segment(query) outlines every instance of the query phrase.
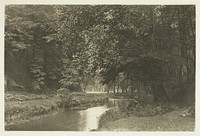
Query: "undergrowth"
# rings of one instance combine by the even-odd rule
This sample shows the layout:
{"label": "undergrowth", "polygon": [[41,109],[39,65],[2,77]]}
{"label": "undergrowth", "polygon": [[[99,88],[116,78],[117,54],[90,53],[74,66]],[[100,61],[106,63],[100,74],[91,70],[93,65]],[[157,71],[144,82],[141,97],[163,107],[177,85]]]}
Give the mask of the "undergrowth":
{"label": "undergrowth", "polygon": [[152,116],[161,115],[169,112],[174,110],[178,108],[178,106],[174,105],[175,104],[161,102],[157,103],[149,103],[141,102],[131,101],[126,107],[122,105],[123,106],[118,107],[118,109],[114,108],[107,111],[103,114],[100,116],[99,121],[99,128],[100,128],[108,122],[111,122],[119,119],[128,117],[133,115],[135,116],[142,117],[147,116],[145,117]]}

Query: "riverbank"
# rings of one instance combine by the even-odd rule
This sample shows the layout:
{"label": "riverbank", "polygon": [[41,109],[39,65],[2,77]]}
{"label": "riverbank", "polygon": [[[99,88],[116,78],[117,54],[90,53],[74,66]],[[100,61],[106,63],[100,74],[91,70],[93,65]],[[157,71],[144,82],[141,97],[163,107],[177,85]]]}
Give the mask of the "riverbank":
{"label": "riverbank", "polygon": [[179,116],[180,111],[174,111],[163,115],[162,116],[158,115],[151,117],[141,117],[133,116],[127,117],[110,122],[108,122],[102,126],[103,127],[98,130],[101,131],[194,131],[195,125],[195,118],[189,117],[183,117]]}
{"label": "riverbank", "polygon": [[106,102],[108,98],[106,94],[97,94],[77,93],[71,93],[69,98],[61,98],[55,94],[42,94],[38,95],[33,93],[23,92],[6,92],[5,97],[5,129],[9,128],[9,126],[19,123],[38,118],[53,112],[56,112],[57,109],[62,108],[68,108],[69,110],[73,109],[74,110],[86,109],[90,107],[101,105]]}
{"label": "riverbank", "polygon": [[193,106],[185,107],[180,107],[169,103],[153,104],[143,104],[145,103],[139,104],[140,103],[131,106],[130,108],[130,104],[127,108],[126,106],[120,107],[117,109],[109,109],[111,110],[105,112],[100,118],[98,131],[194,131],[195,123],[194,111]]}

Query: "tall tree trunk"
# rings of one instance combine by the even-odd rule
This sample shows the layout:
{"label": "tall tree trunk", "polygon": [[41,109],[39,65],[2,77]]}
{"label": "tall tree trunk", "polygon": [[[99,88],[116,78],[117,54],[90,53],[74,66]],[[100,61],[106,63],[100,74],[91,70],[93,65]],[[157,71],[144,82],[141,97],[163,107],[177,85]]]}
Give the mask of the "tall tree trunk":
{"label": "tall tree trunk", "polygon": [[131,94],[133,94],[134,89],[133,84],[133,80],[131,78]]}
{"label": "tall tree trunk", "polygon": [[182,73],[183,69],[183,65],[181,64],[179,68],[179,90],[177,94],[177,100],[180,100],[182,91],[183,91],[183,83],[182,85],[183,81],[183,78]]}
{"label": "tall tree trunk", "polygon": [[117,85],[117,93],[119,93],[119,82]]}
{"label": "tall tree trunk", "polygon": [[165,90],[165,88],[163,84],[164,83],[152,83],[151,86],[152,93],[154,97],[154,101],[161,101],[159,100],[165,101],[169,101],[169,98]]}
{"label": "tall tree trunk", "polygon": [[115,80],[113,83],[113,93],[115,93]]}
{"label": "tall tree trunk", "polygon": [[32,58],[35,59],[35,49],[36,47],[35,46],[37,45],[33,44],[32,47]]}

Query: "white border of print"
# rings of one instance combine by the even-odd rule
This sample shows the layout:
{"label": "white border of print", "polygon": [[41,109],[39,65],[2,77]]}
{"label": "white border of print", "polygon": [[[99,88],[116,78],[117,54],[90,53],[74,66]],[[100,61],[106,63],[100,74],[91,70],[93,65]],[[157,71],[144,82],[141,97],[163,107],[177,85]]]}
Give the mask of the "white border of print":
{"label": "white border of print", "polygon": [[[200,67],[199,61],[200,63],[199,55],[200,49],[198,45],[200,43],[199,30],[198,24],[200,24],[200,13],[199,7],[200,5],[200,1],[196,0],[42,0],[44,1],[38,0],[4,0],[0,2],[0,36],[1,45],[0,48],[0,56],[1,54],[0,61],[0,95],[0,135],[3,136],[28,136],[26,135],[35,136],[45,135],[52,136],[62,136],[69,135],[67,136],[84,135],[93,135],[98,136],[102,135],[107,136],[113,135],[117,136],[128,135],[141,135],[146,136],[153,135],[158,135],[183,136],[189,136],[193,135],[197,136],[200,135],[199,113],[200,113],[199,109],[200,107],[200,102],[198,99],[200,96],[198,90],[200,90],[200,87],[198,83],[200,74],[199,65]],[[4,128],[4,13],[5,5],[9,5],[7,4],[60,4],[58,5],[66,4],[64,5],[73,4],[78,4],[82,5],[89,4],[110,4],[108,5],[115,4],[136,5],[160,5],[158,4],[165,5],[188,5],[195,4],[196,6],[196,38],[196,91],[196,114],[195,131],[193,132],[187,132],[177,131],[179,132],[174,131],[170,132],[166,131],[162,132],[146,132],[148,131],[139,132],[89,132],[57,131],[5,131]]]}

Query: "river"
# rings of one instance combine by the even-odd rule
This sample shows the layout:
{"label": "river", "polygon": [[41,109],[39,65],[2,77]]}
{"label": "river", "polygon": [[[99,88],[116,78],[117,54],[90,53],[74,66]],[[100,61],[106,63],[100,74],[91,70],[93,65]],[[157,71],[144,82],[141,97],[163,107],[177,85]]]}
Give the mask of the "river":
{"label": "river", "polygon": [[102,106],[95,107],[89,108],[85,110],[74,110],[60,109],[55,113],[57,114],[50,114],[48,115],[35,120],[31,120],[31,121],[14,125],[9,128],[9,130],[14,131],[88,131],[99,128],[98,127],[98,120],[100,116],[101,115],[107,110],[111,108],[117,108],[120,103],[123,102],[122,104],[124,104],[124,101],[111,99],[108,103]]}

